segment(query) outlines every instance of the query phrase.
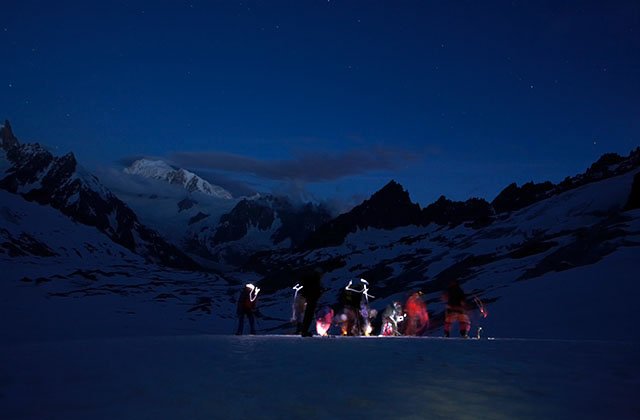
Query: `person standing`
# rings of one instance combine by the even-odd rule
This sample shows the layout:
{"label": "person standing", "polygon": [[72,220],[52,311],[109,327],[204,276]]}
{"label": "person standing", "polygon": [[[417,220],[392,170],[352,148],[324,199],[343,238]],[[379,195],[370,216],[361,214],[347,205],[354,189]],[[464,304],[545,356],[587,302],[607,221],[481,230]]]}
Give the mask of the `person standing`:
{"label": "person standing", "polygon": [[255,318],[254,314],[257,306],[257,296],[260,290],[260,289],[252,284],[246,284],[240,294],[237,304],[238,327],[235,335],[242,335],[244,326],[244,317],[247,316],[250,328],[250,334],[254,335],[256,334],[255,327]]}
{"label": "person standing", "polygon": [[453,280],[444,294],[444,298],[447,303],[445,318],[444,329],[445,337],[449,337],[452,323],[457,321],[459,325],[460,336],[467,339],[471,327],[469,318],[466,312],[466,296],[456,280]]}
{"label": "person standing", "polygon": [[306,301],[306,305],[300,333],[304,337],[310,337],[314,334],[308,330],[315,316],[315,309],[322,292],[322,273],[318,268],[316,270],[306,270],[302,275],[300,283],[303,286],[300,292]]}
{"label": "person standing", "polygon": [[405,335],[413,336],[413,335],[417,336],[422,335],[429,325],[429,318],[426,305],[422,299],[423,292],[419,291],[412,294],[406,302],[405,309],[407,315]]}

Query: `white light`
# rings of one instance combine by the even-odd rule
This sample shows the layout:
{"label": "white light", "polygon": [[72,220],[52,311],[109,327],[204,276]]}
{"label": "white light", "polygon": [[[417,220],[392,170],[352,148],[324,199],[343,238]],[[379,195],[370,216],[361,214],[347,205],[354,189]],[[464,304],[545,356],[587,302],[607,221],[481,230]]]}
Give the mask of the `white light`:
{"label": "white light", "polygon": [[345,290],[347,290],[363,294],[365,297],[367,304],[369,300],[369,298],[376,298],[372,295],[368,294],[368,284],[369,284],[366,280],[361,278],[360,280],[362,284],[362,289],[360,290],[352,288],[352,281],[350,280],[348,284],[345,288]]}
{"label": "white light", "polygon": [[249,294],[250,300],[251,302],[255,301],[260,290],[260,289],[252,284],[246,284],[246,287],[250,289],[250,296]]}

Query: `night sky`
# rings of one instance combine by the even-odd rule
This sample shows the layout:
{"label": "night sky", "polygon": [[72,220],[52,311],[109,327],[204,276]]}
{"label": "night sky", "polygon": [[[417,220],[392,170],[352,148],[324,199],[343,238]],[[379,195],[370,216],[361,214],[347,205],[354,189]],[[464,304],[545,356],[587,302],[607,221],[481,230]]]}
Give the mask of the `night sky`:
{"label": "night sky", "polygon": [[64,2],[3,0],[0,12],[0,119],[8,118],[20,140],[40,142],[59,154],[72,150],[84,166],[100,171],[142,156],[159,157],[194,171],[235,191],[271,190],[353,202],[374,192],[392,178],[405,185],[415,202],[426,205],[442,194],[458,200],[476,196],[491,199],[510,182],[555,180],[583,171],[605,151],[626,154],[640,143],[640,1],[559,2],[411,1],[158,1]]}

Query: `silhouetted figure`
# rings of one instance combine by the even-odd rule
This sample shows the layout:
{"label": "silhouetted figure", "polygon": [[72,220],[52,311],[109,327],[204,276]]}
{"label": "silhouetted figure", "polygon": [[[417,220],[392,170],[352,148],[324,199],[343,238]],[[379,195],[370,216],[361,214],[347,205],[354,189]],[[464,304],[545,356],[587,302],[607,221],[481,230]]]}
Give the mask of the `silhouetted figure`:
{"label": "silhouetted figure", "polygon": [[459,325],[460,332],[460,336],[467,339],[471,327],[469,318],[466,313],[466,296],[464,292],[460,287],[457,281],[453,280],[444,295],[447,304],[445,317],[444,332],[445,336],[449,338],[450,334],[451,324],[457,321]]}
{"label": "silhouetted figure", "polygon": [[401,335],[399,326],[403,322],[405,318],[405,314],[403,310],[402,306],[400,302],[396,301],[388,305],[382,315],[382,325],[380,335],[385,336],[397,336]]}
{"label": "silhouetted figure", "polygon": [[257,302],[257,296],[260,289],[251,284],[246,284],[240,294],[237,305],[238,325],[236,335],[242,335],[244,326],[244,317],[247,316],[250,328],[250,334],[256,334],[255,327],[255,318],[254,314],[256,310]]}
{"label": "silhouetted figure", "polygon": [[362,294],[345,288],[341,290],[339,297],[339,303],[342,308],[340,317],[341,323],[341,331],[342,335],[360,335],[360,327],[362,324],[360,310],[361,308]]}
{"label": "silhouetted figure", "polygon": [[321,283],[322,273],[318,270],[308,270],[303,273],[299,284],[303,286],[299,293],[306,299],[306,306],[303,320],[301,328],[301,335],[307,337],[312,336],[312,333],[308,330],[314,318],[316,305],[322,293],[322,281]]}
{"label": "silhouetted figure", "polygon": [[295,324],[296,327],[295,334],[301,334],[302,330],[303,320],[307,304],[306,300],[302,294],[299,289],[296,293],[294,297],[294,301],[292,305],[292,317],[291,321]]}

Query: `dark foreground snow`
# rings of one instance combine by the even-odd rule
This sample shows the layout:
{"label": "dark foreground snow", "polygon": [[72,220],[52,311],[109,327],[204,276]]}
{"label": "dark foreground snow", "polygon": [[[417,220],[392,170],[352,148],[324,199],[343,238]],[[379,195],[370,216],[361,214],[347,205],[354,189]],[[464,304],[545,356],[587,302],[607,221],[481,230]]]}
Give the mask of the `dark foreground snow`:
{"label": "dark foreground snow", "polygon": [[504,418],[561,418],[632,419],[640,413],[640,370],[637,358],[640,348],[639,343],[584,341],[533,340],[472,340],[425,338],[310,338],[277,336],[181,336],[79,340],[36,343],[0,344],[0,419],[106,419],[319,418]]}

